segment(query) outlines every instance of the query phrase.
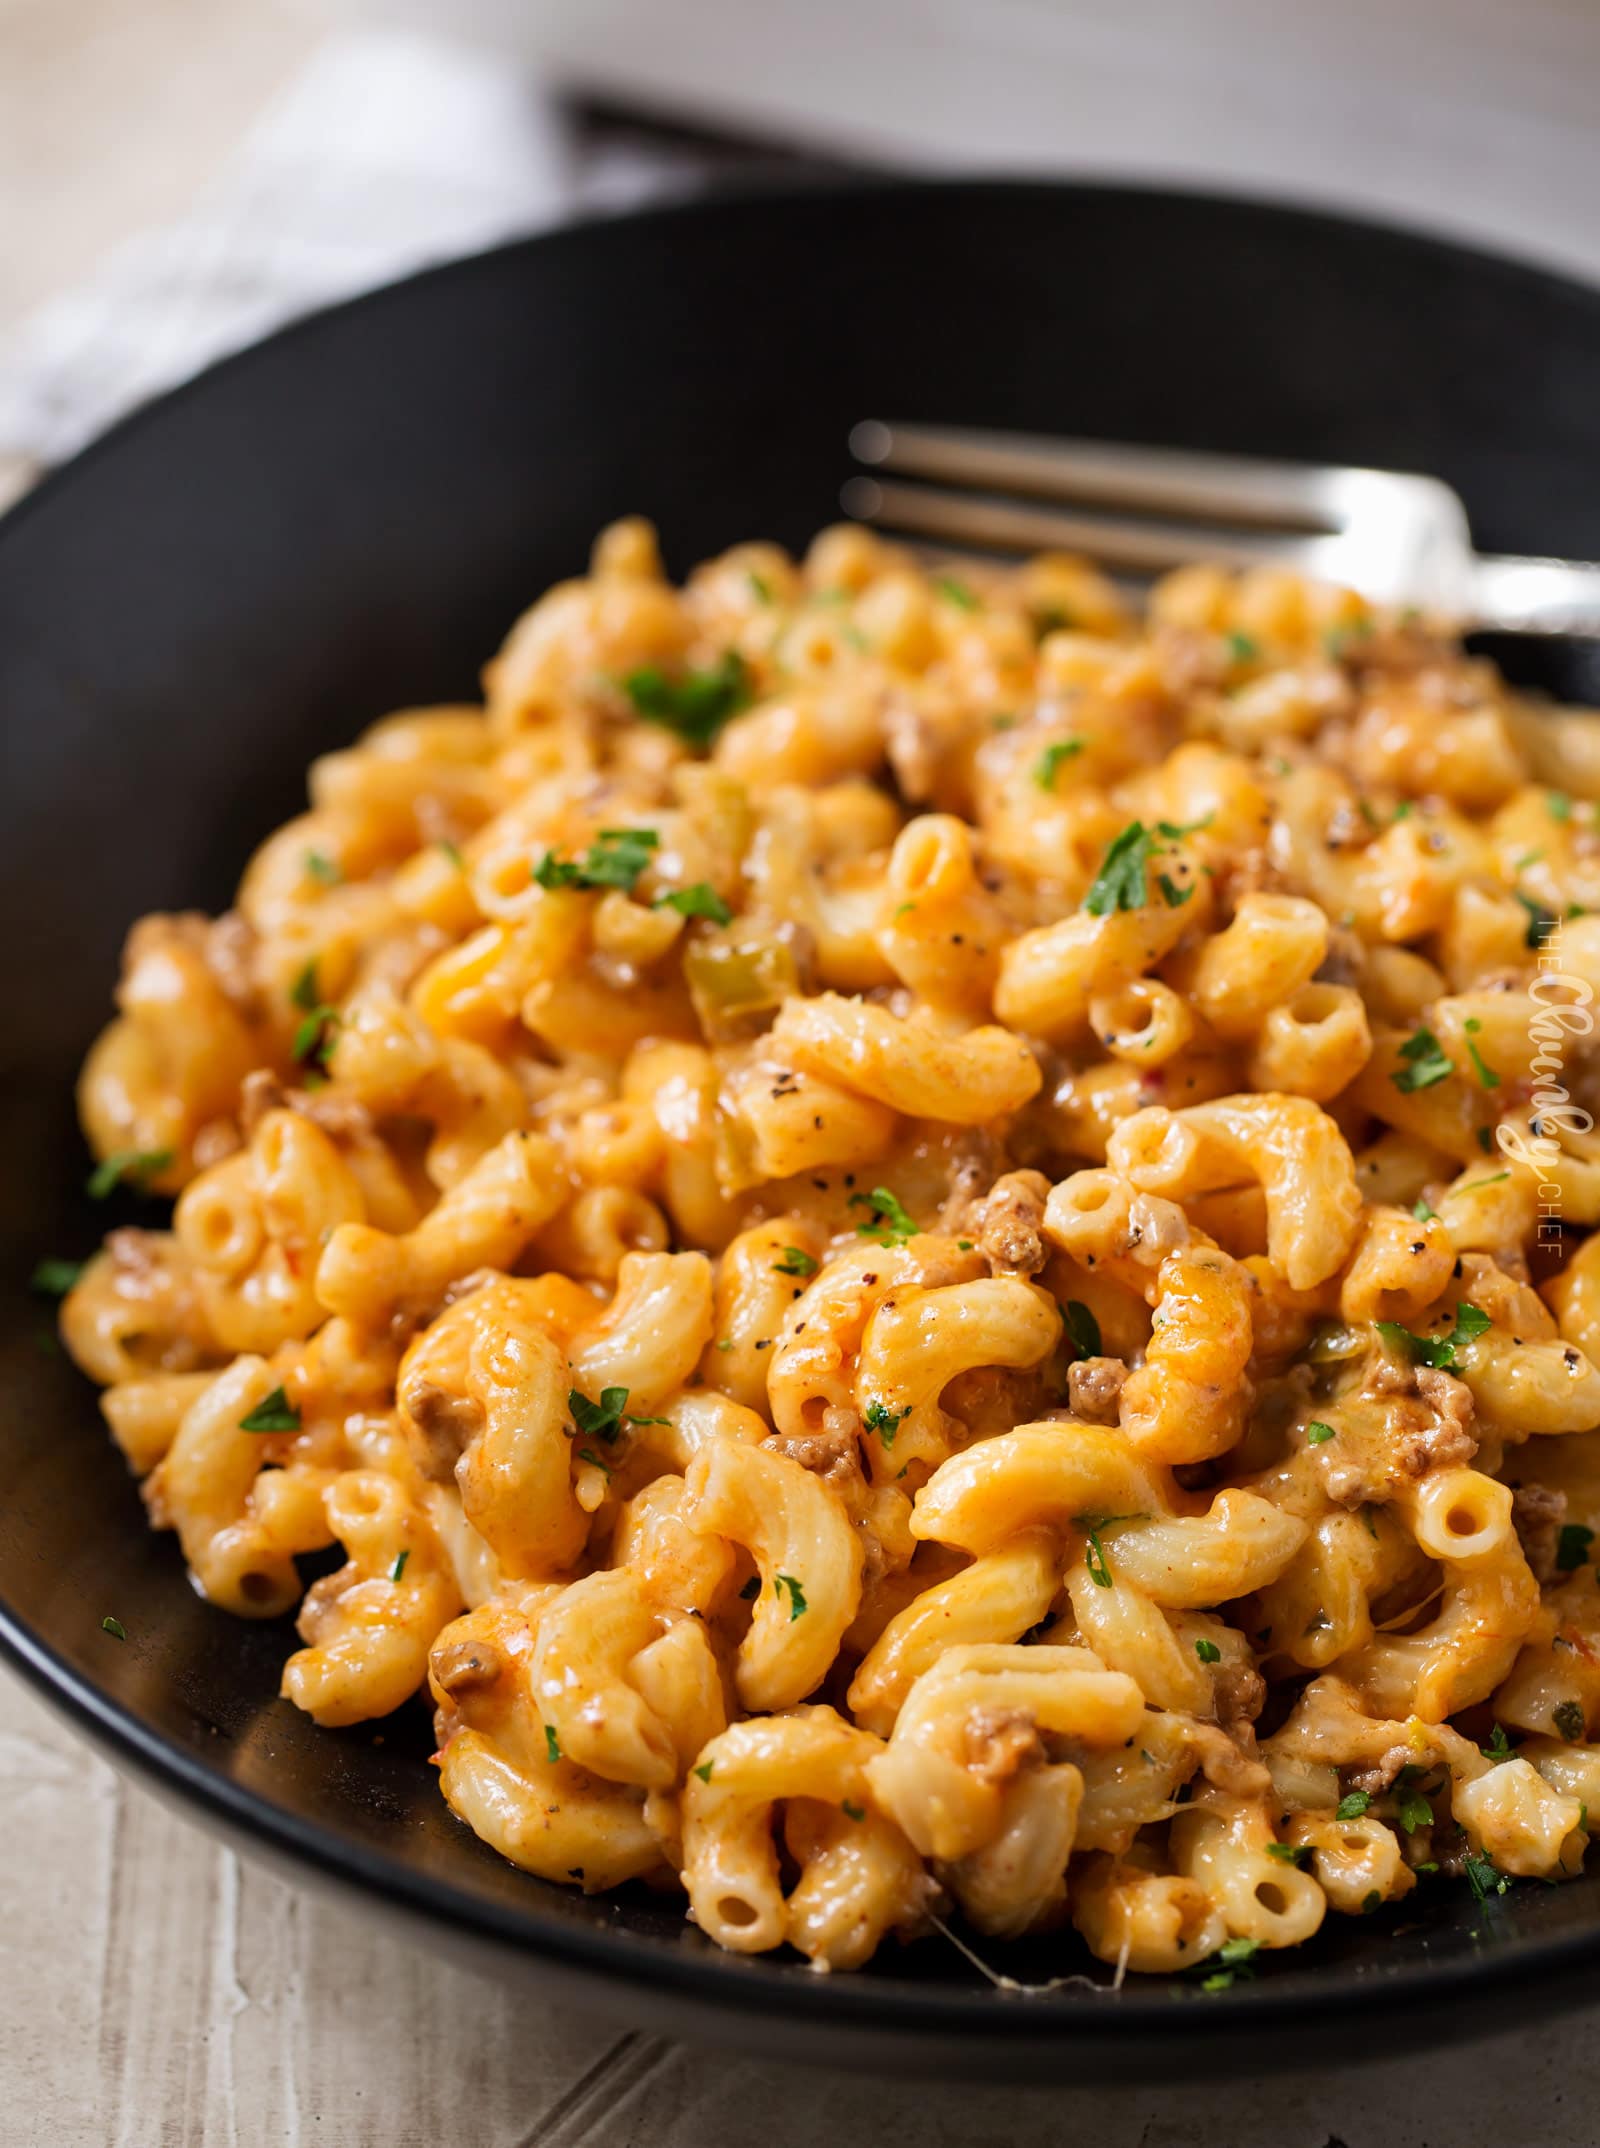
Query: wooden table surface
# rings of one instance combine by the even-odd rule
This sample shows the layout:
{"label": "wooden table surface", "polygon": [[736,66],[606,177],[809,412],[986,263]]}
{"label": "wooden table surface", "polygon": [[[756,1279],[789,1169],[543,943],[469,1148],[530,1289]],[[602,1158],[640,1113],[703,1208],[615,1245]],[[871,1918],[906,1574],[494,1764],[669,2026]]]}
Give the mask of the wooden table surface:
{"label": "wooden table surface", "polygon": [[[954,2148],[957,2143],[1094,2143],[1094,2148],[1500,2148],[1530,2138],[1545,2148],[1593,2148],[1600,2135],[1600,2012],[1581,2013],[1511,2040],[1409,2062],[1197,2089],[1152,2084],[1071,2092],[932,2086],[772,2065],[672,2045],[617,2022],[592,2020],[436,1961],[351,1908],[297,1891],[247,1864],[119,1778],[11,1676],[0,1670],[0,1797],[6,1870],[0,1919],[0,2148],[509,2148],[597,2143],[607,2148]],[[309,49],[320,27],[309,0],[0,0],[0,200],[29,206],[8,219],[0,266],[0,330],[127,233],[172,212]]]}

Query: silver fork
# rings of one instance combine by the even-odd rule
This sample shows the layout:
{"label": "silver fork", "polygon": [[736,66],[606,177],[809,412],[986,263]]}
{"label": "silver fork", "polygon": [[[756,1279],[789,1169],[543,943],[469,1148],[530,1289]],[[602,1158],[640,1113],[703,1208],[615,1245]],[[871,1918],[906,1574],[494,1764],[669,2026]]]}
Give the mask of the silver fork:
{"label": "silver fork", "polygon": [[998,553],[1070,548],[1112,569],[1152,575],[1193,560],[1238,567],[1273,565],[1354,588],[1375,602],[1416,606],[1455,625],[1550,633],[1600,634],[1600,565],[1556,559],[1477,554],[1460,497],[1436,478],[1361,468],[1283,462],[1126,444],[867,421],[853,427],[849,443],[856,460],[886,474],[850,478],[840,496],[847,514],[900,533]]}

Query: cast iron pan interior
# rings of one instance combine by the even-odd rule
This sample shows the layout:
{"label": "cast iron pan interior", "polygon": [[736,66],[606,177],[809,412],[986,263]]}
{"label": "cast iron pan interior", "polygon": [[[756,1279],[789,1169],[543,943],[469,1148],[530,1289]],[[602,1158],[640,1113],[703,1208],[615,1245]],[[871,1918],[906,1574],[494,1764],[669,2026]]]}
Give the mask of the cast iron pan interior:
{"label": "cast iron pan interior", "polygon": [[[1483,547],[1600,557],[1600,301],[1556,278],[1389,230],[1240,202],[1086,186],[879,185],[695,206],[563,232],[446,268],[304,322],[135,417],[42,487],[0,526],[0,697],[6,753],[0,841],[0,1242],[0,1605],[4,1648],[89,1735],[248,1845],[430,1927],[429,1944],[471,1947],[641,2021],[793,2052],[1006,2078],[1281,2064],[1480,2029],[1588,1992],[1600,1951],[1600,1872],[1557,1890],[1528,1884],[1486,1909],[1447,1881],[1368,1921],[1333,1918],[1319,1942],[1210,1997],[1190,1978],[1029,1997],[994,1989],[944,1942],[895,1950],[863,1977],[815,1977],[793,1960],[724,1957],[649,1895],[589,1900],[516,1874],[455,1824],[436,1793],[424,1713],[333,1736],[273,1698],[290,1627],[241,1625],[195,1599],[172,1538],[151,1538],[83,1380],[39,1345],[49,1317],[25,1286],[39,1254],[82,1254],[111,1217],[86,1201],[70,1096],[75,1065],[107,1009],[123,929],[144,910],[223,907],[249,848],[301,802],[305,764],[392,707],[464,695],[519,607],[582,564],[596,528],[625,510],[654,517],[675,571],[745,535],[801,543],[834,513],[849,423],[872,413],[1434,470],[1461,490]],[[1093,1968],[1069,1937],[1004,1956],[1018,1979]]]}

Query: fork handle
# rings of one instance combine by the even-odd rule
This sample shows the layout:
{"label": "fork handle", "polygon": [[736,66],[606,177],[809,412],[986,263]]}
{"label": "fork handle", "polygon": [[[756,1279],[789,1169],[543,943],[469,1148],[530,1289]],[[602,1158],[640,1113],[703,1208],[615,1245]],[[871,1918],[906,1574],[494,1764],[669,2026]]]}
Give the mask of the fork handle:
{"label": "fork handle", "polygon": [[1480,555],[1475,562],[1472,585],[1472,620],[1480,627],[1522,632],[1600,636],[1600,565],[1552,558]]}

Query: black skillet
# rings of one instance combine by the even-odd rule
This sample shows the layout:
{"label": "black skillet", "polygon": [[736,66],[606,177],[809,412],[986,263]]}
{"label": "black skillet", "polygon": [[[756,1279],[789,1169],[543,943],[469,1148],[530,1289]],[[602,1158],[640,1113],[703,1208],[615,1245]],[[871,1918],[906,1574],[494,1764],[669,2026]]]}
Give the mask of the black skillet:
{"label": "black skillet", "polygon": [[[124,927],[146,909],[224,906],[249,848],[299,804],[306,762],[394,706],[462,696],[520,606],[581,564],[597,527],[630,509],[656,519],[675,570],[745,535],[801,543],[834,513],[849,424],[867,413],[1435,471],[1463,494],[1483,549],[1600,557],[1600,297],[1555,277],[1391,230],[1255,204],[1116,188],[966,183],[869,185],[693,206],[562,232],[437,271],[302,323],[133,418],[34,493],[0,527],[0,706],[5,744],[0,929],[0,1650],[110,1757],[304,1883],[343,1887],[420,1937],[658,2030],[890,2069],[1081,2080],[1308,2063],[1480,2032],[1600,1992],[1600,1871],[1559,1889],[1527,1884],[1486,1906],[1447,1880],[1368,1920],[1333,1919],[1318,1941],[1211,1995],[1193,1977],[1110,1985],[1069,1936],[1004,1952],[999,1966],[1022,1982],[1088,1970],[1095,1980],[1032,1996],[992,1987],[945,1941],[885,1951],[865,1975],[818,1978],[793,1959],[724,1956],[644,1892],[589,1900],[515,1873],[455,1823],[438,1797],[421,1707],[380,1727],[330,1735],[273,1697],[291,1629],[238,1623],[193,1596],[172,1538],[152,1538],[83,1380],[43,1347],[48,1315],[25,1285],[39,1255],[83,1253],[109,1217],[86,1200],[70,1095],[76,1063],[106,1011]],[[1585,660],[1525,645],[1519,661],[1570,687]]]}

